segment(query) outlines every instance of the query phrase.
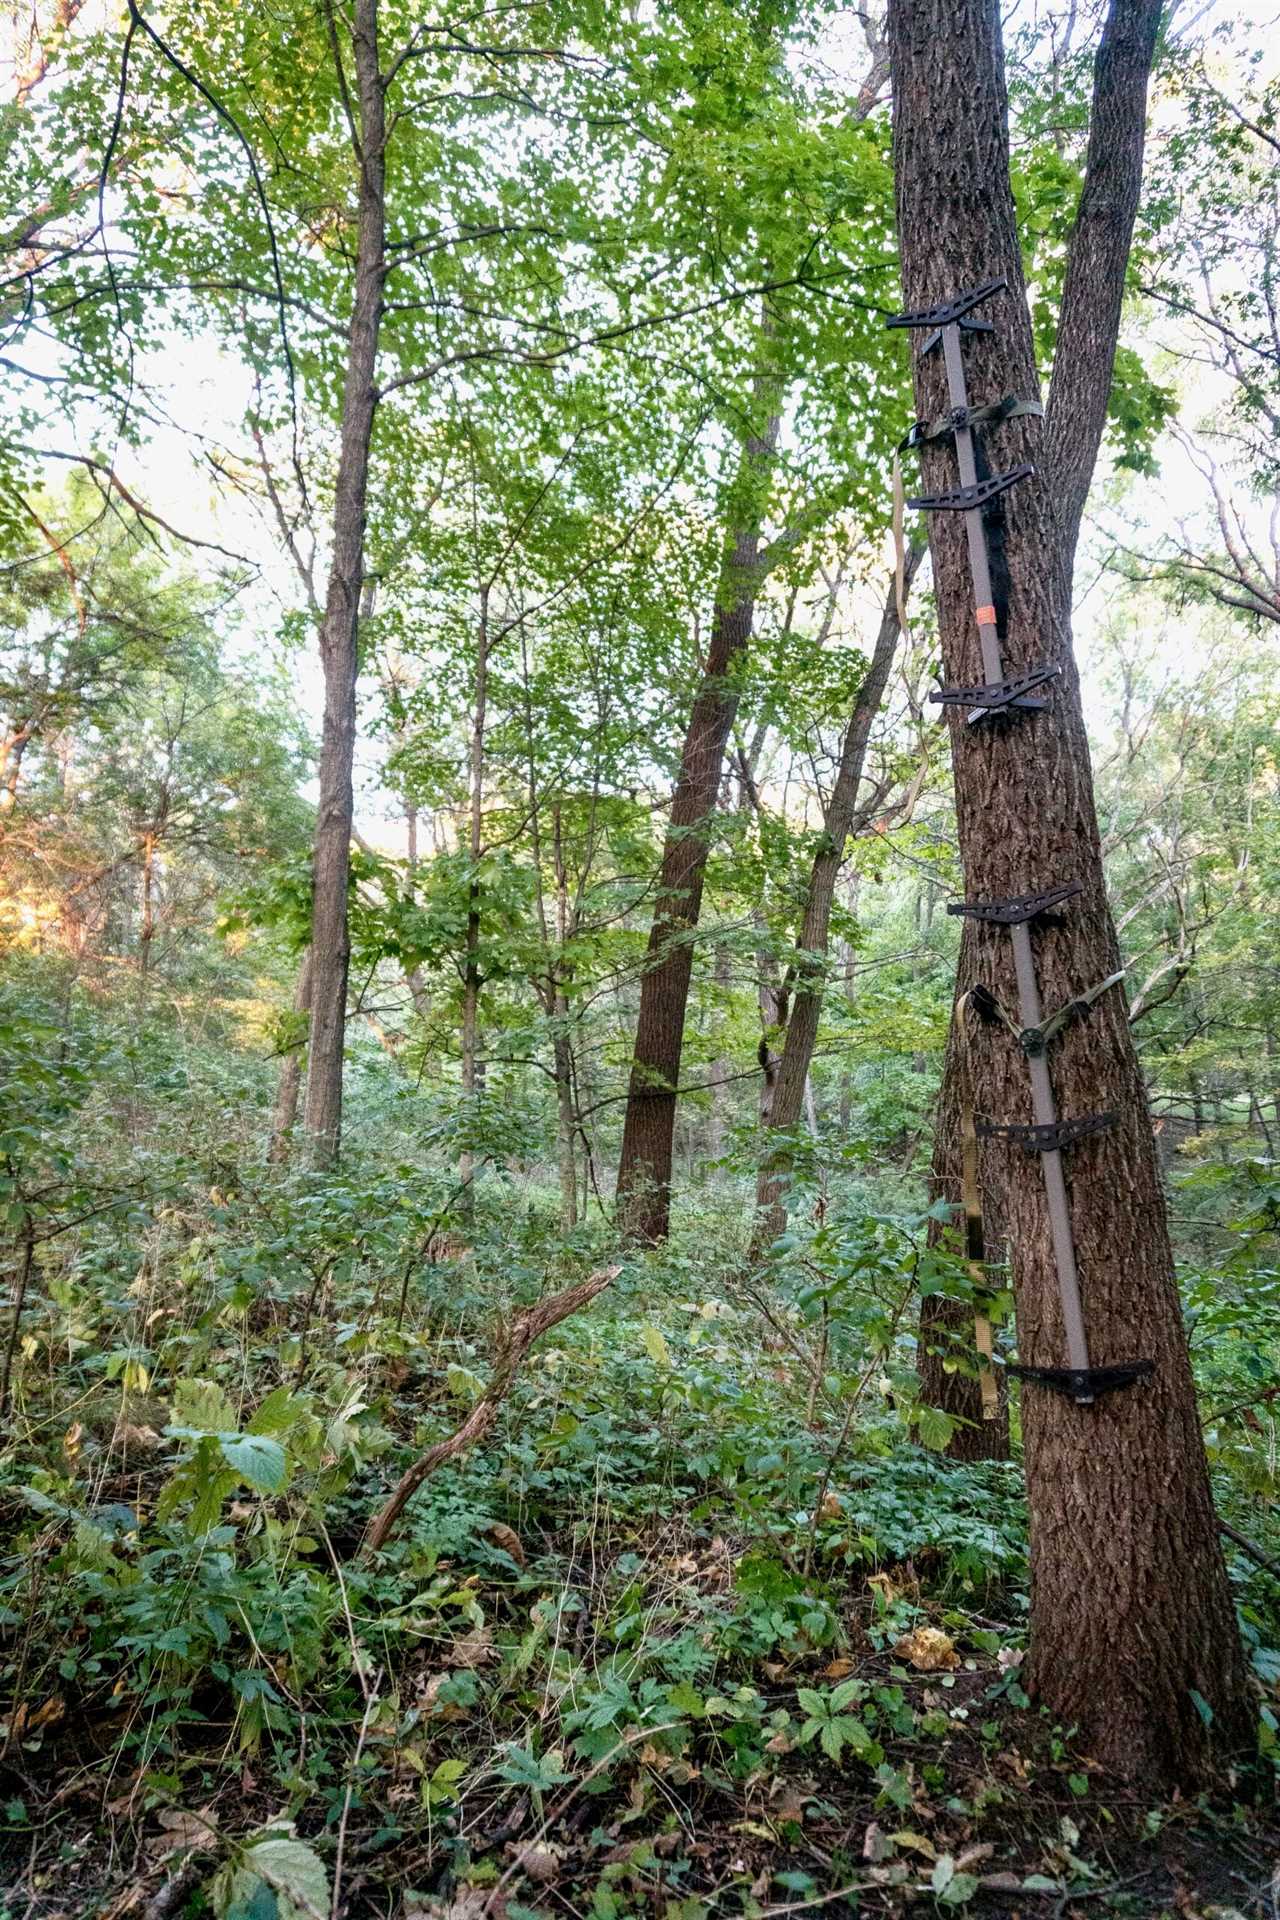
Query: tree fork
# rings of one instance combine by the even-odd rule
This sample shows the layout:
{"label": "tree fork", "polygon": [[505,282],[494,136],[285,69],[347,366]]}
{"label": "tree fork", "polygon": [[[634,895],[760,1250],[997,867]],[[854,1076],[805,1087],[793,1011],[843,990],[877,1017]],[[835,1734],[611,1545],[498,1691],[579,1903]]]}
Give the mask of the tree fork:
{"label": "tree fork", "polygon": [[[1063,1113],[1116,1109],[1118,1125],[1074,1150],[1068,1203],[1098,1364],[1142,1352],[1156,1363],[1152,1383],[1084,1407],[1029,1383],[1022,1400],[1031,1539],[1032,1608],[1028,1687],[1115,1772],[1159,1785],[1187,1783],[1251,1741],[1253,1713],[1212,1505],[1147,1102],[1121,994],[1111,993],[1060,1038],[1053,1071]],[[992,430],[1002,469],[1030,459],[1040,470],[1003,497],[1008,594],[1002,643],[1010,676],[1048,660],[1062,667],[1043,712],[974,727],[951,711],[958,829],[967,896],[992,900],[1071,880],[1083,888],[1064,925],[1036,931],[1036,964],[1048,1004],[1061,1004],[1120,964],[1105,891],[1090,763],[1070,634],[1071,557],[1108,400],[1097,358],[1110,368],[1141,164],[1146,83],[1161,9],[1156,0],[1114,0],[1098,57],[1089,171],[1074,240],[1045,430],[1020,417]],[[894,105],[894,163],[905,305],[925,309],[982,280],[1007,281],[973,364],[976,398],[1037,395],[1037,378],[1009,177],[1007,110],[997,0],[890,0],[888,18]],[[1061,1365],[1065,1341],[1043,1189],[1035,1156],[997,1145],[999,1152],[1022,1356],[1031,1365]],[[949,514],[933,515],[930,540],[947,679],[964,685],[983,680],[962,527]],[[1009,1120],[1029,1118],[1029,1083],[1021,1050],[996,1028],[974,1036],[971,1067],[986,1111]],[[1009,1003],[1017,997],[1010,945],[1001,928],[975,922],[969,944],[978,977]],[[936,357],[915,360],[916,411],[929,420],[946,410],[943,374]],[[950,449],[924,449],[926,488],[936,495],[955,485]]]}

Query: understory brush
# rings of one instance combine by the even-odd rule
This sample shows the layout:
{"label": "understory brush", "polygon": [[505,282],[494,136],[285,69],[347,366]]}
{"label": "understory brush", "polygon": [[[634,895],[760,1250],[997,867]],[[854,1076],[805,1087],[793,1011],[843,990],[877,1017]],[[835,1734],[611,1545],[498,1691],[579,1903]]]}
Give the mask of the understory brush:
{"label": "understory brush", "polygon": [[[1017,1462],[964,1466],[944,1457],[951,1424],[915,1401],[914,1316],[922,1289],[966,1290],[962,1262],[929,1244],[930,1216],[868,1211],[865,1191],[797,1192],[794,1228],[760,1268],[746,1264],[740,1193],[714,1190],[661,1252],[621,1256],[600,1216],[564,1236],[540,1178],[496,1156],[464,1203],[447,1148],[449,1118],[323,1174],[269,1168],[225,1127],[177,1141],[153,1105],[118,1135],[133,1042],[123,1030],[58,1057],[51,1027],[46,1052],[28,1062],[7,1138],[10,1219],[35,1242],[24,1295],[11,1297],[12,1379],[0,1479],[7,1914],[126,1915],[162,1894],[167,1909],[234,1920],[396,1914],[763,1915],[847,1889],[882,1912],[919,1898],[951,1910],[1102,1887],[1120,1834],[1192,1836],[1185,1818],[1114,1800],[1070,1735],[1038,1715],[1021,1684],[1027,1593],[1026,1523]],[[1223,1512],[1264,1537],[1274,1489],[1272,1402],[1259,1370],[1275,1364],[1271,1282],[1239,1273],[1188,1283]],[[426,1478],[382,1551],[363,1546],[370,1521],[406,1467],[483,1403],[512,1316],[613,1261],[619,1271],[590,1308],[554,1327],[512,1376],[483,1440]],[[1274,1745],[1277,1580],[1244,1556],[1233,1559],[1269,1739]],[[1246,1865],[1258,1840],[1243,1813],[1231,1844]]]}

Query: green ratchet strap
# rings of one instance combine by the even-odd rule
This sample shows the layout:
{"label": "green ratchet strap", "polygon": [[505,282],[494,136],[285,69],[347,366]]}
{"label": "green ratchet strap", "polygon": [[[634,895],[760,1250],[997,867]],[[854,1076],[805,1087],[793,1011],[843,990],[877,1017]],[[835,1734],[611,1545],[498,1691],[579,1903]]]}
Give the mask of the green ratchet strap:
{"label": "green ratchet strap", "polygon": [[955,408],[931,422],[915,421],[906,435],[898,444],[897,452],[901,453],[948,437],[961,427],[996,424],[1008,419],[1022,417],[1043,417],[1043,405],[1038,401],[1008,397],[982,406]]}
{"label": "green ratchet strap", "polygon": [[1028,1055],[1041,1054],[1073,1017],[1087,1015],[1101,995],[1124,980],[1125,972],[1123,967],[1078,995],[1047,1017],[1036,1027],[1022,1028],[1008,1013],[990,990],[984,986],[975,987],[966,998],[971,999],[975,1010],[982,1018],[999,1020],[1019,1043]]}

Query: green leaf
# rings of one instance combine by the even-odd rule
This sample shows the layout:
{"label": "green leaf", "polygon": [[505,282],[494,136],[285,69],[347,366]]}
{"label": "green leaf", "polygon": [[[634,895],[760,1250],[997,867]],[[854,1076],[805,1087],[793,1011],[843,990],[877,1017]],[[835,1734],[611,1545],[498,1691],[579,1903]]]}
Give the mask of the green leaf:
{"label": "green leaf", "polygon": [[175,1383],[172,1400],[172,1425],[207,1433],[235,1433],[239,1427],[238,1419],[224,1390],[214,1382],[198,1379],[180,1379]]}
{"label": "green leaf", "polygon": [[279,1920],[329,1920],[330,1895],[328,1874],[323,1862],[310,1845],[287,1835],[270,1835],[247,1848],[243,1858],[244,1866],[276,1893]]}
{"label": "green leaf", "polygon": [[916,1429],[920,1443],[928,1449],[940,1452],[945,1450],[955,1430],[955,1420],[940,1409],[922,1405],[915,1412]]}
{"label": "green leaf", "polygon": [[219,1873],[210,1890],[210,1900],[217,1920],[234,1920],[238,1914],[266,1917],[271,1910],[266,1896],[273,1896],[275,1920],[329,1920],[331,1903],[327,1870],[315,1849],[286,1830],[274,1829],[251,1841],[235,1860]]}
{"label": "green leaf", "polygon": [[286,1432],[300,1417],[302,1409],[290,1388],[282,1383],[261,1404],[248,1424],[246,1431],[253,1436]]}
{"label": "green leaf", "polygon": [[864,1757],[873,1751],[880,1752],[870,1732],[863,1722],[848,1716],[839,1716],[831,1724],[839,1730],[841,1741],[847,1745],[860,1757]]}
{"label": "green leaf", "polygon": [[284,1487],[287,1476],[287,1462],[284,1450],[278,1441],[260,1434],[247,1433],[220,1436],[221,1452],[227,1462],[251,1488],[260,1493],[276,1493]]}

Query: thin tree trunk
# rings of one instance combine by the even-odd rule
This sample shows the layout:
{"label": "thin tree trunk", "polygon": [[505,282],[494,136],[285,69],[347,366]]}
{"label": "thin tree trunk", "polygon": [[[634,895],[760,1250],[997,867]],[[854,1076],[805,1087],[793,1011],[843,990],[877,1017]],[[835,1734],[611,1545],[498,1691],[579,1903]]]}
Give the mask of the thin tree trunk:
{"label": "thin tree trunk", "polygon": [[[291,1138],[296,1119],[307,1041],[301,1034],[283,1057],[280,1066],[268,1153],[268,1163],[278,1165],[287,1160]],[[292,1006],[296,1015],[310,1015],[311,1005],[312,952],[308,948],[300,964]]]}
{"label": "thin tree trunk", "polygon": [[[920,1402],[945,1412],[955,1423],[945,1451],[958,1461],[1005,1460],[1010,1457],[1009,1407],[1003,1376],[997,1378],[998,1397],[995,1417],[986,1417],[976,1365],[974,1314],[972,1306],[943,1294],[928,1294],[921,1299],[917,1351]],[[954,1026],[947,1043],[937,1105],[929,1188],[933,1199],[946,1199],[958,1221],[962,1209],[961,1067]],[[984,1185],[982,1197],[987,1264],[994,1265],[994,1249],[1000,1236],[998,1185]],[[958,976],[963,983],[974,978],[977,963],[967,921],[961,939]],[[945,1222],[935,1220],[929,1228],[929,1244],[935,1247],[955,1231]]]}
{"label": "thin tree trunk", "polygon": [[355,0],[351,39],[359,114],[357,258],[343,397],[340,448],[335,495],[332,560],[319,638],[325,691],[313,873],[312,1015],[305,1123],[311,1161],[322,1166],[336,1159],[341,1131],[346,1004],[350,949],[348,898],[352,826],[359,618],[363,580],[368,472],[377,400],[376,371],[385,282],[385,85],[379,69],[377,0]]}
{"label": "thin tree trunk", "polygon": [[154,874],[155,834],[149,830],[143,837],[141,878],[142,882],[142,906],[139,936],[139,962],[141,978],[145,984],[150,969],[151,953],[155,930],[154,897]]}
{"label": "thin tree trunk", "polygon": [[[823,838],[812,863],[801,924],[790,969],[794,997],[772,1086],[768,1112],[762,1116],[771,1131],[794,1129],[800,1120],[819,1027],[826,982],[830,920],[836,884],[852,827],[871,728],[881,703],[901,631],[895,583],[890,582],[869,669],[857,692],[843,744],[840,764],[825,814]],[[752,1250],[756,1256],[784,1230],[787,1219],[783,1197],[789,1172],[786,1152],[772,1152],[759,1171]],[[904,571],[907,591],[923,556],[923,542],[911,546]]]}
{"label": "thin tree trunk", "polygon": [[0,817],[12,812],[16,806],[23,756],[35,729],[34,718],[23,720],[8,731],[0,745]]}
{"label": "thin tree trunk", "polygon": [[[556,925],[557,953],[552,974],[553,1063],[557,1100],[558,1157],[561,1193],[561,1229],[568,1233],[577,1223],[577,1190],[576,1137],[579,1126],[574,1094],[574,1062],[569,1023],[569,1001],[565,983],[572,966],[566,955],[571,932],[576,931],[577,909],[570,906],[568,870],[565,857],[562,808],[558,800],[553,809],[553,856],[556,891]],[[545,937],[545,915],[540,899],[539,909]]]}
{"label": "thin tree trunk", "polygon": [[[762,583],[761,520],[780,424],[777,379],[766,367],[755,382],[754,409],[761,426],[745,443],[741,484],[752,505],[734,534],[722,569],[709,650],[687,729],[662,862],[641,991],[617,1182],[619,1222],[628,1238],[651,1244],[668,1234],[677,1090],[693,955],[693,935],[699,920],[712,821],[718,796],[724,752],[739,700],[731,672],[751,633],[756,599]],[[762,356],[768,357],[771,337],[767,321],[761,327]]]}
{"label": "thin tree trunk", "polygon": [[24,1210],[20,1260],[10,1327],[4,1353],[2,1374],[0,1378],[0,1415],[8,1411],[11,1387],[13,1365],[21,1328],[21,1319],[34,1265],[35,1239],[34,1223],[30,1214]]}
{"label": "thin tree trunk", "polygon": [[557,994],[555,1006],[556,1031],[553,1043],[553,1061],[557,1106],[557,1147],[561,1201],[561,1230],[569,1232],[577,1224],[577,1170],[575,1144],[577,1122],[574,1104],[572,1058],[568,1034],[564,1024],[567,1020],[568,1004],[564,994]]}
{"label": "thin tree trunk", "polygon": [[[707,1159],[714,1162],[723,1157],[729,1111],[729,1088],[732,1066],[728,1056],[721,1054],[711,1063],[708,1074],[710,1095],[707,1130]],[[716,947],[713,975],[717,993],[717,1014],[721,996],[727,997],[732,985],[732,954],[726,942]]]}
{"label": "thin tree trunk", "polygon": [[[469,771],[469,852],[471,868],[464,954],[461,1041],[461,1085],[470,1106],[483,1078],[478,1062],[479,1032],[481,902],[478,869],[483,847],[483,799],[490,629],[489,622],[489,587],[481,588]],[[465,1204],[468,1212],[473,1202],[474,1151],[468,1146],[460,1156],[460,1176],[467,1181]]]}
{"label": "thin tree trunk", "polygon": [[[1203,1777],[1212,1743],[1226,1755],[1250,1744],[1254,1720],[1208,1482],[1147,1100],[1120,991],[1111,991],[1054,1043],[1052,1075],[1064,1117],[1114,1110],[1115,1124],[1071,1151],[1070,1209],[1093,1365],[1151,1359],[1152,1381],[1082,1406],[1039,1385],[1023,1387],[1022,1413],[1031,1538],[1030,1691],[1110,1769],[1159,1787]],[[1089,169],[1068,270],[1053,383],[1043,435],[1021,418],[995,430],[993,468],[1036,456],[1037,472],[1003,497],[1008,602],[1003,641],[1008,674],[1050,658],[1062,667],[1045,713],[990,727],[951,713],[958,830],[967,897],[994,900],[1069,881],[1082,887],[1057,924],[1033,935],[1045,1007],[1057,1007],[1119,966],[1118,946],[1106,896],[1091,771],[1070,632],[1073,547],[1105,414],[1107,383],[1141,169],[1146,85],[1160,9],[1158,0],[1113,0],[1097,61]],[[889,0],[895,170],[904,295],[913,310],[1000,275],[1011,288],[986,310],[995,327],[970,354],[974,399],[1035,395],[1037,378],[1011,191],[998,0]],[[1043,1367],[1065,1364],[1064,1332],[1038,1156],[992,1145],[985,1160],[999,1161],[1023,1362]],[[982,677],[960,516],[932,515],[930,541],[947,680],[971,684]],[[1027,1120],[1030,1106],[1025,1056],[1002,1028],[976,1029],[970,1051],[982,1109],[1002,1120]],[[986,981],[1006,1006],[1018,1005],[1008,933],[977,922],[964,943],[964,986]],[[948,403],[937,356],[915,360],[917,414],[933,419]],[[924,460],[927,492],[955,486],[954,455],[944,444]]]}

